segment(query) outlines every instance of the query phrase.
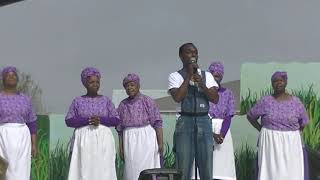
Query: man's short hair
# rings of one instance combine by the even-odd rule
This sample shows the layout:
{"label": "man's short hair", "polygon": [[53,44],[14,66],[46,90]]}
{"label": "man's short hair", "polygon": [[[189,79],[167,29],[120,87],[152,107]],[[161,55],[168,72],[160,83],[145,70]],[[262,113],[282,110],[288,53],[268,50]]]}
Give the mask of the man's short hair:
{"label": "man's short hair", "polygon": [[191,45],[195,47],[195,45],[193,43],[189,42],[190,43],[185,43],[179,47],[179,56],[181,54],[185,46]]}

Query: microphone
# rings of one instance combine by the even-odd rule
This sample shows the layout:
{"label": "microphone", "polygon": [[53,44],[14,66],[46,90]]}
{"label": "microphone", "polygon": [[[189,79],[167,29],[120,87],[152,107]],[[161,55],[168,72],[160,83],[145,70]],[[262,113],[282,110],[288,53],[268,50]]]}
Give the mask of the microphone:
{"label": "microphone", "polygon": [[[201,69],[196,67],[193,67],[193,74],[194,74],[198,73],[201,77]],[[192,57],[191,60],[190,58],[191,64],[197,64],[197,61],[195,57]]]}
{"label": "microphone", "polygon": [[[201,77],[201,69],[196,67],[193,67],[193,74],[199,74]],[[190,60],[190,63],[193,64],[197,64],[197,59],[194,57],[193,56]],[[198,83],[194,82],[192,82],[193,85],[197,87],[198,87]]]}
{"label": "microphone", "polygon": [[[190,59],[191,63],[192,64],[196,64],[197,62],[196,58],[194,57],[193,57]],[[198,72],[198,68],[194,67],[193,68],[193,74],[199,73]]]}

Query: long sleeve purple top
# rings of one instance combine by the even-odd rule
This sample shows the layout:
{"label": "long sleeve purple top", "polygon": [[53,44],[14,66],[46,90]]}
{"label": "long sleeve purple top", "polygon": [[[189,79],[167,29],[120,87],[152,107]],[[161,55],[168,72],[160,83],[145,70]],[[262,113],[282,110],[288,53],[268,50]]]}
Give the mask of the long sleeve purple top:
{"label": "long sleeve purple top", "polygon": [[96,116],[100,118],[100,123],[103,125],[111,127],[112,126],[117,126],[119,123],[119,116],[116,109],[115,109],[114,105],[108,97],[104,96],[99,96],[92,98],[93,97],[84,96],[80,96],[75,98],[69,108],[69,110],[66,116],[65,121],[67,126],[70,127],[77,128],[89,125],[89,119],[94,116]]}
{"label": "long sleeve purple top", "polygon": [[251,109],[247,114],[248,119],[251,121],[257,121],[261,116],[261,123],[263,127],[274,130],[287,131],[293,131],[298,130],[303,127],[308,123],[309,119],[304,106],[302,102],[300,101],[298,97],[293,96],[288,100],[280,101],[276,100],[273,96],[269,95],[270,96],[265,96],[260,99]]}
{"label": "long sleeve purple top", "polygon": [[223,119],[222,128],[221,126],[220,134],[224,137],[227,133],[230,127],[232,118],[235,114],[235,100],[233,92],[231,90],[221,87],[218,89],[219,101],[217,104],[211,103],[210,102],[210,106],[209,113],[211,117],[216,118]]}
{"label": "long sleeve purple top", "polygon": [[0,123],[25,123],[28,127],[29,129],[31,134],[36,134],[37,132],[37,127],[36,120],[37,118],[35,112],[33,111],[31,99],[27,96],[21,93],[9,95],[1,93],[0,94]]}
{"label": "long sleeve purple top", "polygon": [[135,98],[131,99],[132,98],[127,98],[122,101],[119,105],[118,110],[120,118],[120,123],[117,129],[119,131],[121,131],[128,127],[139,127],[147,125],[151,125],[154,128],[162,128],[162,120],[161,118],[159,109],[157,105],[154,100],[147,96],[142,94],[138,94]]}

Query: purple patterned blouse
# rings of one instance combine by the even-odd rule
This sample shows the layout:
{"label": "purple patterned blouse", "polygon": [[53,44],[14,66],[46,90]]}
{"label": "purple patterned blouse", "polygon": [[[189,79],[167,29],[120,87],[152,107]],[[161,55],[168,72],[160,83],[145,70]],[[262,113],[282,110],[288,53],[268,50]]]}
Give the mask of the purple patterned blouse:
{"label": "purple patterned blouse", "polygon": [[120,117],[120,124],[116,130],[121,131],[128,127],[139,127],[147,125],[151,124],[150,125],[154,128],[162,128],[162,120],[161,118],[159,109],[157,105],[154,100],[147,96],[142,94],[138,94],[134,99],[127,98],[123,100],[122,101],[119,105],[118,110]]}
{"label": "purple patterned blouse", "polygon": [[222,134],[224,137],[228,131],[230,127],[231,122],[231,118],[235,115],[235,99],[232,91],[228,89],[221,87],[218,89],[219,100],[218,104],[210,103],[210,106],[209,113],[211,117],[216,118],[224,119],[221,129],[220,134]]}
{"label": "purple patterned blouse", "polygon": [[0,123],[26,123],[28,126],[31,133],[31,134],[35,134],[37,130],[36,124],[36,120],[37,118],[35,113],[32,108],[32,104],[31,99],[27,96],[21,93],[11,95],[7,95],[2,93],[0,93]]}
{"label": "purple patterned blouse", "polygon": [[219,98],[219,100],[217,104],[210,103],[210,106],[209,113],[211,116],[212,117],[219,118],[223,119],[228,116],[232,116],[235,115],[235,99],[232,91],[228,89],[224,88],[219,88],[218,92]]}
{"label": "purple patterned blouse", "polygon": [[292,96],[292,98],[288,100],[281,101],[277,101],[273,96],[269,95],[270,96],[265,96],[260,99],[251,109],[247,114],[249,121],[257,121],[261,116],[262,125],[263,127],[274,130],[287,131],[293,131],[298,130],[303,127],[307,124],[309,120],[304,106],[302,102],[300,101],[298,97]]}
{"label": "purple patterned blouse", "polygon": [[72,103],[65,119],[67,126],[77,128],[89,125],[89,120],[92,116],[96,116],[100,117],[100,123],[106,126],[117,126],[119,122],[119,117],[114,105],[108,97],[104,96],[100,96],[92,98],[92,97],[85,96],[81,96],[75,98]]}

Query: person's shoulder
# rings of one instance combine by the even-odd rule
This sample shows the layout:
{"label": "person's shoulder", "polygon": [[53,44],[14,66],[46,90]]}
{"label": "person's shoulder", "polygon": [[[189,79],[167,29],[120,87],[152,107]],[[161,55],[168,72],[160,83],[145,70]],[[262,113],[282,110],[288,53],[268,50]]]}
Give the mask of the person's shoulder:
{"label": "person's shoulder", "polygon": [[206,71],[202,71],[205,73],[206,77],[213,77],[213,76],[210,72]]}
{"label": "person's shoulder", "polygon": [[78,102],[84,100],[85,97],[83,96],[77,96],[71,101],[76,102]]}
{"label": "person's shoulder", "polygon": [[213,76],[210,72],[206,71],[202,71],[206,74],[205,75],[206,80],[215,81]]}
{"label": "person's shoulder", "polygon": [[109,96],[102,95],[99,97],[97,98],[100,98],[105,101],[110,102],[112,102],[111,98],[107,97]]}
{"label": "person's shoulder", "polygon": [[224,93],[230,95],[234,95],[233,91],[231,89],[227,88],[226,87]]}
{"label": "person's shoulder", "polygon": [[208,75],[212,76],[212,74],[210,72],[202,70],[202,72],[204,72],[206,76]]}
{"label": "person's shoulder", "polygon": [[292,95],[291,96],[293,100],[301,102],[300,98],[298,96]]}
{"label": "person's shoulder", "polygon": [[18,95],[21,99],[28,101],[32,102],[30,101],[32,101],[32,97],[29,96],[21,92],[19,92]]}
{"label": "person's shoulder", "polygon": [[177,77],[182,77],[180,73],[178,71],[174,71],[176,72],[173,72],[169,74],[169,78],[172,77],[170,78]]}
{"label": "person's shoulder", "polygon": [[300,99],[299,97],[292,95],[291,95],[292,97],[292,101],[296,102],[296,103],[304,105],[303,104],[303,103]]}
{"label": "person's shoulder", "polygon": [[31,97],[21,92],[18,92],[16,95],[20,96],[22,98],[29,98]]}
{"label": "person's shoulder", "polygon": [[122,99],[119,104],[119,106],[123,105],[127,103],[128,103],[129,99],[129,97],[125,97],[127,98]]}
{"label": "person's shoulder", "polygon": [[154,99],[149,96],[142,94],[141,93],[141,98],[147,101],[155,102],[154,101]]}
{"label": "person's shoulder", "polygon": [[262,103],[269,101],[273,99],[273,96],[271,95],[264,95],[266,96],[262,96],[259,100],[259,102],[264,102]]}

